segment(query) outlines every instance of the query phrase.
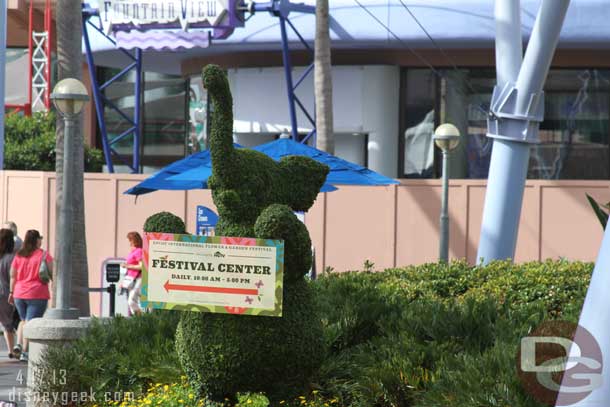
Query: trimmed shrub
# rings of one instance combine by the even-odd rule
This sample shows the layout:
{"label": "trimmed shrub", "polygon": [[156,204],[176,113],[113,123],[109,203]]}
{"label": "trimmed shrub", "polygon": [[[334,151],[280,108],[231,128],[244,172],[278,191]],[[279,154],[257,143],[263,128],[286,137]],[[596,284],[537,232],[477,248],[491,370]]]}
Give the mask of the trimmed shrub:
{"label": "trimmed shrub", "polygon": [[306,227],[293,215],[295,210],[308,210],[313,204],[329,170],[327,166],[305,157],[288,157],[277,163],[262,153],[233,147],[232,134],[232,99],[226,75],[218,66],[208,65],[203,72],[203,81],[214,106],[211,124],[210,150],[212,159],[212,176],[207,181],[220,216],[215,231],[216,235],[270,239],[283,239],[285,243],[285,258],[282,317],[240,316],[189,312],[184,314],[177,331],[176,346],[182,365],[192,385],[201,395],[220,401],[239,392],[265,392],[274,406],[280,400],[305,391],[324,356],[322,327],[308,283],[303,279],[311,264],[311,242]]}
{"label": "trimmed shrub", "polygon": [[74,342],[63,346],[49,347],[42,357],[40,363],[41,373],[37,381],[36,389],[39,393],[64,394],[93,391],[97,400],[104,400],[107,394],[119,394],[132,393],[137,397],[145,393],[150,384],[158,382],[168,383],[179,381],[182,374],[174,348],[175,331],[179,316],[173,313],[145,313],[129,318],[117,317],[105,320],[94,319],[85,335]]}
{"label": "trimmed shrub", "polygon": [[[6,136],[5,145],[4,170],[55,171],[56,148],[55,124],[56,120],[54,113],[35,113],[30,117],[14,114],[6,116],[5,131]],[[101,172],[104,164],[103,154],[101,150],[85,146],[84,157],[84,168],[86,172]]]}
{"label": "trimmed shrub", "polygon": [[186,226],[181,218],[169,212],[160,212],[150,216],[146,220],[143,227],[144,232],[150,233],[151,232],[163,233],[186,234]]}
{"label": "trimmed shrub", "polygon": [[484,267],[475,267],[462,262],[413,266],[376,273],[351,272],[327,274],[313,283],[317,306],[323,316],[324,330],[329,352],[315,381],[326,398],[339,400],[339,406],[360,407],[433,406],[462,405],[470,407],[489,406],[541,407],[523,391],[516,374],[516,350],[521,338],[545,320],[559,319],[577,322],[593,267],[590,263],[558,261],[549,261],[515,265],[508,262],[496,262]]}
{"label": "trimmed shrub", "polygon": [[[325,357],[319,342],[323,334],[316,310],[312,307],[311,292],[306,281],[302,280],[296,283],[287,285],[284,290],[286,298],[292,298],[285,303],[282,318],[257,317],[189,312],[180,321],[177,332],[177,351],[186,374],[195,388],[214,399],[221,400],[244,391],[263,392],[278,399],[302,393],[309,383],[309,379]],[[205,331],[205,340],[201,340],[196,333]]]}

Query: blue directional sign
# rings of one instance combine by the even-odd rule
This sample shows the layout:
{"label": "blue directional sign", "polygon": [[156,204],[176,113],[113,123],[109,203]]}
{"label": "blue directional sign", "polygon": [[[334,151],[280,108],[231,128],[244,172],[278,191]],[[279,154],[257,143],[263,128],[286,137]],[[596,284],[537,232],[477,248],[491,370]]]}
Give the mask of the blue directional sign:
{"label": "blue directional sign", "polygon": [[196,227],[196,235],[204,235],[208,236],[213,234],[214,229],[218,220],[218,215],[213,211],[210,208],[200,205],[197,206]]}

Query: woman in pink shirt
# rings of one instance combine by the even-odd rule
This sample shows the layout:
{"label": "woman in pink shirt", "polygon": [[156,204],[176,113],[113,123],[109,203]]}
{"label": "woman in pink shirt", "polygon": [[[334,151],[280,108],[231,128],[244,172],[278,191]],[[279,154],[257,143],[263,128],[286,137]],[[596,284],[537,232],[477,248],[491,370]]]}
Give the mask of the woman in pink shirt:
{"label": "woman in pink shirt", "polygon": [[41,250],[42,237],[37,230],[27,230],[23,245],[14,258],[11,267],[10,290],[8,300],[10,304],[14,303],[20,316],[21,320],[18,331],[18,343],[13,350],[14,355],[21,354],[21,360],[27,361],[28,342],[23,337],[23,327],[29,320],[42,317],[47,307],[50,296],[49,286],[41,281],[39,277],[39,270],[42,261],[46,261],[48,268],[52,273],[53,259],[46,251]]}
{"label": "woman in pink shirt", "polygon": [[140,299],[141,281],[142,281],[141,276],[143,265],[142,238],[138,232],[133,231],[126,234],[132,249],[127,258],[126,262],[121,265],[127,269],[127,276],[133,278],[133,282],[130,284],[128,298],[128,305],[132,314],[140,314],[142,311],[139,304]]}

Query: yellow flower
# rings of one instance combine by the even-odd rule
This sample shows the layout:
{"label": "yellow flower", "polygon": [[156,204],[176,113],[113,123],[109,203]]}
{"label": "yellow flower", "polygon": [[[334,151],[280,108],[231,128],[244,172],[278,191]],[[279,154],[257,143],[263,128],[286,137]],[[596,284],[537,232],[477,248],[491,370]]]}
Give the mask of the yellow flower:
{"label": "yellow flower", "polygon": [[195,396],[191,393],[189,393],[188,396],[189,399],[193,399],[194,397]]}

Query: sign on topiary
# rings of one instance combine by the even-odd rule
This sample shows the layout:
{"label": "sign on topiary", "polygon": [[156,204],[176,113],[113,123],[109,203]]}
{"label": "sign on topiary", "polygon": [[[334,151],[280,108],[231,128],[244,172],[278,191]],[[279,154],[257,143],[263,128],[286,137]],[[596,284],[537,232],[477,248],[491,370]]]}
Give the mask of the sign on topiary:
{"label": "sign on topiary", "polygon": [[233,148],[232,134],[233,128],[232,99],[226,74],[218,66],[210,65],[203,70],[203,81],[214,107],[211,123],[210,149],[212,161],[212,175],[207,181],[220,216],[215,231],[216,236],[246,237],[285,240],[285,258],[282,318],[277,318],[184,312],[177,330],[176,346],[180,360],[192,386],[199,391],[200,395],[220,402],[226,397],[232,398],[239,392],[265,392],[275,404],[280,399],[299,394],[308,386],[311,377],[321,364],[324,352],[322,325],[315,309],[311,290],[304,277],[312,264],[311,241],[305,225],[294,215],[294,211],[307,211],[313,204],[330,168],[307,157],[287,157],[278,162],[259,152]]}

